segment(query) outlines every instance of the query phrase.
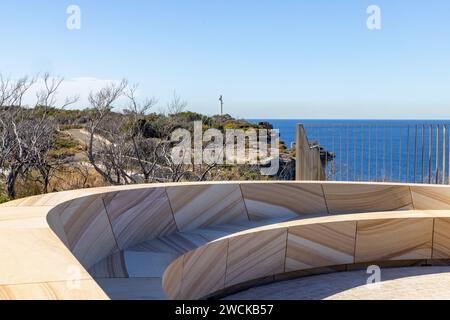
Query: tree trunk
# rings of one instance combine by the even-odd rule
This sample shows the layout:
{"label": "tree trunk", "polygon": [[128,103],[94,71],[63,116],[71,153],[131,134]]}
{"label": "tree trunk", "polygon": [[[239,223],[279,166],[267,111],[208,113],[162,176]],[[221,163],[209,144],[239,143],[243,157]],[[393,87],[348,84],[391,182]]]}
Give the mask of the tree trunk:
{"label": "tree trunk", "polygon": [[45,175],[44,178],[44,182],[43,193],[46,194],[48,193],[49,180],[49,176],[47,175]]}
{"label": "tree trunk", "polygon": [[16,194],[15,185],[17,178],[17,171],[14,169],[12,169],[9,173],[6,180],[7,188],[7,192],[8,196],[10,199],[14,199],[16,198]]}

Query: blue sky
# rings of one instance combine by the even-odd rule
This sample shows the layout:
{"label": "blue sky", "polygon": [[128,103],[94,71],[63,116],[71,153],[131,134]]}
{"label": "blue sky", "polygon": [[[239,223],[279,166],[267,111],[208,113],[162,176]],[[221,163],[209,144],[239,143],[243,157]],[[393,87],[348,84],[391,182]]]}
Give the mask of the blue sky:
{"label": "blue sky", "polygon": [[[448,0],[409,1],[405,0],[372,1],[290,0],[141,0],[120,1],[88,0],[0,0],[0,72],[13,77],[47,71],[66,77],[85,96],[93,84],[125,77],[132,82],[140,82],[141,95],[156,96],[163,107],[175,91],[188,101],[190,110],[215,115],[219,108],[218,95],[224,94],[225,111],[237,117],[270,118],[410,118],[437,119],[450,118],[450,4]],[[367,7],[372,4],[379,5],[382,16],[382,30],[371,31],[366,28]],[[81,9],[81,30],[66,29],[66,7],[76,3]]]}

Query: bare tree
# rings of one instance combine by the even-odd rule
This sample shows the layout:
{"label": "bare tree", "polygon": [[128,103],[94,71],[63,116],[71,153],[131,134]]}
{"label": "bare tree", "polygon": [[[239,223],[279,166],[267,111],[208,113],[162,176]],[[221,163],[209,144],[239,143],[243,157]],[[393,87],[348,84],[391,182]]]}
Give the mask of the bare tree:
{"label": "bare tree", "polygon": [[[179,125],[176,115],[182,111],[187,104],[175,93],[172,102],[168,104],[168,109],[171,115],[166,117],[161,117],[151,123],[147,120],[148,113],[156,104],[157,100],[153,98],[141,100],[137,99],[136,93],[138,86],[128,87],[127,82],[123,80],[120,85],[110,85],[91,95],[92,117],[89,127],[90,136],[88,150],[88,157],[92,165],[107,183],[116,185],[143,182],[147,183],[156,182],[179,181],[183,179],[192,180],[204,180],[206,176],[215,165],[207,166],[206,170],[199,170],[195,171],[193,166],[175,163],[172,159],[171,152],[174,143],[170,139],[171,132]],[[113,106],[121,96],[127,98],[129,103],[121,115],[111,112]],[[159,134],[159,137],[149,137],[146,131],[147,125],[154,126]]]}
{"label": "bare tree", "polygon": [[[93,108],[89,128],[90,137],[88,147],[88,157],[92,165],[105,181],[114,185],[142,182],[149,182],[156,166],[155,150],[158,142],[153,139],[147,139],[144,134],[145,128],[145,117],[150,109],[157,103],[155,98],[147,99],[140,101],[136,98],[137,84],[129,88],[126,81],[122,81],[119,85],[110,85],[91,95],[90,101]],[[111,112],[113,105],[121,96],[128,99],[129,103],[120,116],[116,115]]]}
{"label": "bare tree", "polygon": [[142,102],[139,101],[136,96],[136,93],[138,89],[138,84],[134,84],[133,86],[129,87],[124,90],[124,95],[129,99],[129,103],[128,107],[124,109],[124,114],[130,114],[134,116],[136,121],[141,117],[147,115],[150,109],[154,107],[158,102],[155,97],[147,98]]}
{"label": "bare tree", "polygon": [[17,178],[26,170],[30,162],[30,157],[31,153],[30,144],[32,142],[22,129],[25,125],[25,115],[22,108],[22,103],[24,95],[31,87],[34,83],[36,79],[29,79],[27,76],[16,81],[9,79],[5,79],[1,75],[0,96],[1,110],[0,115],[1,145],[2,146],[0,160],[0,165],[5,169],[4,174],[6,177],[6,185],[7,193],[10,198],[16,198],[15,186]]}
{"label": "bare tree", "polygon": [[[36,106],[47,107],[45,108],[54,107],[57,105],[57,96],[58,90],[63,82],[64,82],[64,78],[60,77],[52,77],[49,73],[45,73],[42,79],[43,84],[43,88],[36,93]],[[70,105],[75,103],[79,100],[79,96],[77,95],[70,97],[66,97],[63,103],[57,107],[62,109]]]}
{"label": "bare tree", "polygon": [[129,120],[129,130],[128,135],[132,143],[132,153],[131,157],[136,161],[139,168],[139,173],[142,177],[143,182],[147,183],[153,180],[158,158],[157,153],[162,143],[156,139],[150,139],[145,136],[145,127],[146,123],[145,118],[149,110],[155,106],[157,102],[157,98],[147,98],[142,102],[138,101],[135,93],[139,85],[135,85],[124,92],[130,103],[128,109],[125,109],[125,113],[131,116]]}
{"label": "bare tree", "polygon": [[[63,79],[52,78],[47,73],[42,79],[45,88],[37,93],[37,102],[32,109],[24,105],[23,100],[26,93],[38,82],[38,78],[23,77],[17,80],[6,79],[0,75],[0,167],[4,168],[7,193],[10,198],[16,198],[16,181],[20,176],[24,177],[31,170],[35,169],[42,174],[44,182],[44,191],[46,193],[50,176],[55,167],[55,163],[49,159],[48,153],[52,148],[55,137],[56,127],[55,121],[48,116],[48,108],[55,107],[57,90]],[[73,98],[65,100],[64,106],[77,101]]]}
{"label": "bare tree", "polygon": [[168,103],[167,104],[167,111],[169,115],[176,115],[184,111],[186,108],[188,104],[187,101],[181,100],[181,97],[177,94],[176,90],[175,92],[174,90],[172,100]]}
{"label": "bare tree", "polygon": [[[124,168],[120,166],[123,153],[121,149],[124,145],[117,138],[110,129],[119,130],[121,125],[118,123],[112,123],[114,119],[111,116],[111,111],[118,99],[122,97],[128,85],[125,79],[118,83],[112,83],[99,90],[98,92],[91,92],[89,96],[89,101],[92,107],[90,120],[87,127],[89,134],[89,138],[87,152],[88,157],[91,164],[97,172],[101,175],[104,180],[113,185],[122,184],[122,172],[127,172]],[[105,123],[110,124],[109,128],[105,128]]]}

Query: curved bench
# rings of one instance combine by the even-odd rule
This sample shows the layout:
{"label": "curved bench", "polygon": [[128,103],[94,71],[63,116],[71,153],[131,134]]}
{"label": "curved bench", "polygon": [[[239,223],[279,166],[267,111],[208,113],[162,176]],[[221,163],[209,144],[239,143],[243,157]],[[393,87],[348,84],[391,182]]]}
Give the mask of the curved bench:
{"label": "curved bench", "polygon": [[[446,235],[450,209],[450,187],[394,184],[314,182],[224,182],[220,183],[188,183],[126,186],[78,190],[44,195],[8,202],[0,207],[0,298],[25,299],[51,298],[66,299],[147,298],[201,298],[222,293],[226,290],[251,281],[264,279],[273,280],[297,272],[325,267],[339,267],[369,262],[406,261],[421,261],[429,259],[447,259],[450,240]],[[382,240],[391,239],[393,250],[385,245],[373,245],[380,236]],[[407,246],[396,246],[396,235],[405,234]],[[424,234],[418,250],[412,231]],[[385,236],[387,231],[393,238]]]}
{"label": "curved bench", "polygon": [[212,296],[223,296],[259,284],[316,273],[339,271],[365,267],[375,264],[381,266],[420,265],[440,264],[442,259],[450,259],[450,210],[426,211],[412,211],[401,212],[381,212],[306,219],[275,224],[236,233],[206,244],[181,256],[169,265],[163,276],[163,286],[170,299],[197,299]]}

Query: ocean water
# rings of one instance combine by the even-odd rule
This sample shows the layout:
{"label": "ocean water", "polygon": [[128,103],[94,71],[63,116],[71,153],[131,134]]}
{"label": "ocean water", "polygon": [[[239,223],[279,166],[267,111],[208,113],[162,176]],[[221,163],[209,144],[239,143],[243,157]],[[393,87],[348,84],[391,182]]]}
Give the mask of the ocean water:
{"label": "ocean water", "polygon": [[334,161],[326,161],[327,179],[339,181],[382,181],[450,184],[449,170],[450,166],[450,120],[342,120],[250,119],[256,123],[262,121],[270,122],[274,129],[280,130],[280,139],[284,141],[289,148],[294,145],[296,137],[296,124],[303,124],[309,141],[313,141],[329,152],[335,155]]}

